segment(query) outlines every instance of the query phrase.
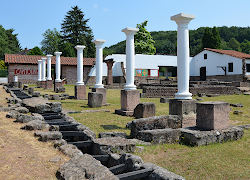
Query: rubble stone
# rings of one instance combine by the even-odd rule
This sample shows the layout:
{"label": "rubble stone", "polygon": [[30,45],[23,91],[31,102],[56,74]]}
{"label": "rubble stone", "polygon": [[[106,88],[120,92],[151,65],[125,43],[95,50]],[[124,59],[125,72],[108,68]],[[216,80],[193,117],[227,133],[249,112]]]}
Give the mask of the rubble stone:
{"label": "rubble stone", "polygon": [[40,132],[35,132],[35,133],[34,135],[40,138],[37,140],[45,142],[48,141],[54,140],[58,140],[62,139],[62,134],[58,131],[52,131],[42,132],[38,131]]}
{"label": "rubble stone", "polygon": [[75,156],[79,156],[84,154],[75,146],[71,144],[65,144],[58,147],[58,149],[63,153],[68,156],[72,158]]}
{"label": "rubble stone", "polygon": [[99,138],[112,137],[119,137],[126,138],[127,134],[126,136],[126,133],[122,132],[101,132],[103,133],[99,133]]}
{"label": "rubble stone", "polygon": [[47,129],[47,130],[49,129],[49,125],[44,121],[38,120],[32,120],[34,121],[29,121],[26,125],[21,128],[21,129],[28,130],[43,130]]}

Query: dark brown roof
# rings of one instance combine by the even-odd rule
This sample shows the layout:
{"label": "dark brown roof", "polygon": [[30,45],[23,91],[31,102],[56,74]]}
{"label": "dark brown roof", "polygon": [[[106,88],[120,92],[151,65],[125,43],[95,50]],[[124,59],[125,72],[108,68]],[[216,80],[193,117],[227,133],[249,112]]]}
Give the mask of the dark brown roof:
{"label": "dark brown roof", "polygon": [[[42,57],[46,57],[46,56],[28,55],[10,54],[5,54],[5,63],[7,63],[12,64],[10,63],[19,64],[38,64],[37,60],[41,60]],[[77,58],[75,57],[65,57],[61,56],[61,64],[64,65],[77,65]],[[92,66],[94,64],[95,60],[95,58],[83,58],[83,65],[88,65]],[[55,64],[55,56],[53,56],[52,59],[52,64]]]}
{"label": "dark brown roof", "polygon": [[205,50],[206,50],[222,54],[224,54],[238,58],[243,59],[250,59],[250,54],[248,54],[232,50],[223,50],[217,49],[205,48]]}

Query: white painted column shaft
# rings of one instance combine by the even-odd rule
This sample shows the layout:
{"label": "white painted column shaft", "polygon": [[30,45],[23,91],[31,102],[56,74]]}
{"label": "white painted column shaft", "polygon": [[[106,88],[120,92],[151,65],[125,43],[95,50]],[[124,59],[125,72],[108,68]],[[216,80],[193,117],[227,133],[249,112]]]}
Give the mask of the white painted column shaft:
{"label": "white painted column shaft", "polygon": [[61,77],[60,79],[61,75],[61,68],[60,55],[63,53],[61,52],[55,52],[56,60],[56,68],[55,66],[56,72],[56,77],[55,82],[61,82]]}
{"label": "white painted column shaft", "polygon": [[42,58],[42,81],[46,81],[46,58]]}
{"label": "white painted column shaft", "polygon": [[77,81],[76,85],[84,85],[83,78],[83,50],[85,47],[86,46],[78,45],[74,47],[77,49]]}
{"label": "white painted column shaft", "polygon": [[103,50],[102,45],[104,44],[105,40],[95,40],[94,42],[96,46],[96,83],[94,87],[97,88],[102,88],[104,87],[102,83],[102,72],[103,56]]}
{"label": "white painted column shaft", "polygon": [[178,26],[177,37],[177,67],[178,87],[178,91],[175,95],[175,99],[192,99],[192,95],[189,91],[189,79],[190,75],[189,71],[190,67],[190,60],[189,39],[189,34],[188,25],[191,20],[194,19],[194,16],[181,13],[171,17],[171,21],[172,20],[176,22]]}
{"label": "white painted column shaft", "polygon": [[38,81],[42,81],[42,60],[38,60]]}
{"label": "white painted column shaft", "polygon": [[126,90],[136,90],[136,86],[134,84],[134,73],[135,55],[134,41],[134,37],[135,33],[139,31],[139,29],[137,28],[126,28],[122,30],[126,35],[126,84],[124,88]]}
{"label": "white painted column shaft", "polygon": [[52,80],[51,73],[51,59],[52,55],[47,55],[47,80]]}

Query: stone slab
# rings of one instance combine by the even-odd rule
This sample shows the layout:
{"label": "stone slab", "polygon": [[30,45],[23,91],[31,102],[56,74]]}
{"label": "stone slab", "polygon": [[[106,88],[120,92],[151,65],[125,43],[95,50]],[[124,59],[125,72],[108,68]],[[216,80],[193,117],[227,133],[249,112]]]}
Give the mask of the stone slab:
{"label": "stone slab", "polygon": [[87,99],[86,96],[86,86],[84,85],[75,85],[75,99],[79,100],[83,100]]}
{"label": "stone slab", "polygon": [[54,90],[55,92],[58,87],[63,87],[63,86],[62,82],[55,82],[54,85]]}
{"label": "stone slab", "polygon": [[196,126],[201,129],[206,130],[226,129],[229,125],[229,115],[230,107],[228,103],[224,102],[217,101],[215,102],[205,102],[197,103],[197,109]]}
{"label": "stone slab", "polygon": [[103,96],[102,105],[106,105],[107,101],[106,103],[106,99],[107,89],[105,88],[92,88],[92,92],[94,92],[101,93]]}
{"label": "stone slab", "polygon": [[121,90],[121,109],[127,111],[133,111],[138,104],[139,104],[140,100],[140,92],[137,90]]}
{"label": "stone slab", "polygon": [[128,111],[120,109],[116,110],[115,109],[115,114],[117,114],[123,116],[133,116],[134,115],[134,111]]}
{"label": "stone slab", "polygon": [[88,94],[88,106],[92,108],[100,107],[102,106],[103,98],[103,94],[95,92],[91,92],[89,93]]}
{"label": "stone slab", "polygon": [[203,131],[200,130],[196,127],[191,127],[187,128],[181,128],[181,139],[180,137],[181,143],[188,145],[194,146],[198,146],[205,145],[216,143],[221,143],[229,141],[233,141],[236,140],[241,139],[244,133],[243,128],[237,127],[232,127],[225,129],[221,130]]}
{"label": "stone slab", "polygon": [[134,110],[134,116],[136,119],[143,118],[151,117],[155,116],[156,108],[154,103],[149,102],[145,102],[143,103],[139,103]]}
{"label": "stone slab", "polygon": [[174,99],[170,99],[169,102],[169,114],[172,115],[180,115],[180,116],[189,114],[190,113],[196,113],[196,101],[194,100],[184,100]]}

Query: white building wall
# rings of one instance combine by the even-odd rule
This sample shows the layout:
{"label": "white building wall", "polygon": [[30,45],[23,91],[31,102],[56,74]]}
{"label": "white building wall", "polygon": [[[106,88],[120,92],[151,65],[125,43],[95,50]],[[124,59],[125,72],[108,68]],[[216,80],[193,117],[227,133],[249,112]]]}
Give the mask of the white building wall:
{"label": "white building wall", "polygon": [[[221,54],[213,52],[206,50],[205,50],[193,57],[193,60],[191,61],[190,68],[193,71],[190,71],[190,75],[193,76],[200,76],[200,68],[202,67],[206,67],[206,75],[209,76],[222,75],[226,74],[224,72],[220,66],[226,67],[227,71],[227,75],[233,75],[242,74],[242,60],[238,58],[223,54]],[[233,72],[228,72],[229,69],[228,64],[229,63],[233,63]],[[207,59],[204,59],[204,54],[207,54]]]}

